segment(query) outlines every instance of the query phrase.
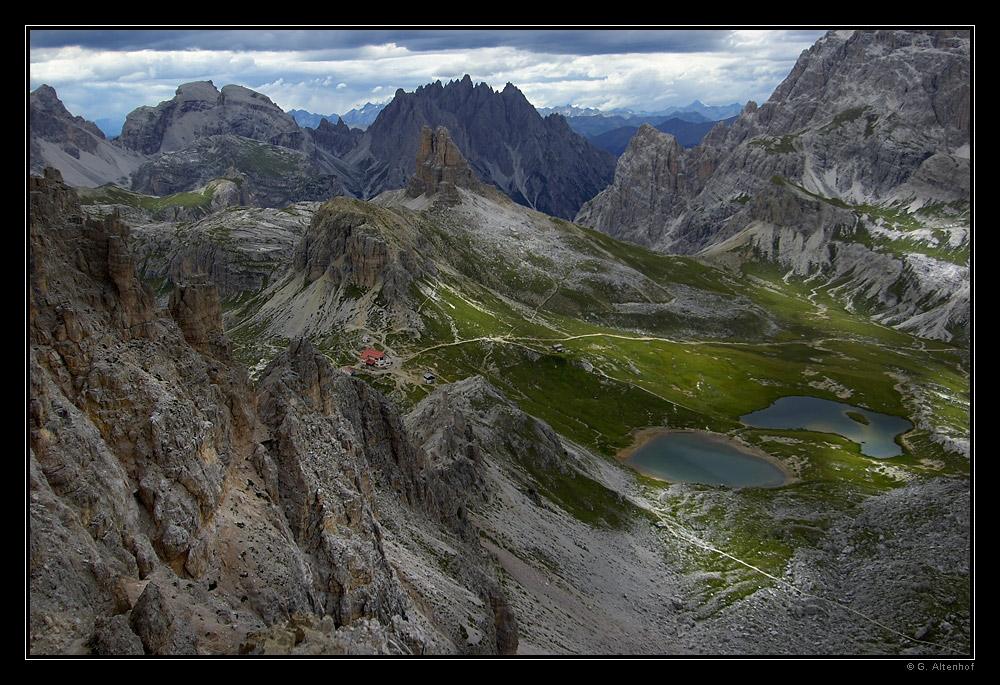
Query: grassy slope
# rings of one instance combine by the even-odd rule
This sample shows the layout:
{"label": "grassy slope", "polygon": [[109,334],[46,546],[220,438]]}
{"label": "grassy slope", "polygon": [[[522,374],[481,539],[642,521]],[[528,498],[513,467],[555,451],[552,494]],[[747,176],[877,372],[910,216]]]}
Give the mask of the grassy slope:
{"label": "grassy slope", "polygon": [[[368,331],[394,350],[397,361],[393,371],[366,378],[407,408],[433,390],[419,380],[427,369],[445,383],[481,373],[529,413],[548,422],[561,436],[609,457],[630,443],[632,430],[650,425],[706,429],[732,434],[780,459],[796,476],[796,482],[781,489],[738,489],[721,504],[708,504],[689,493],[713,494],[708,486],[686,486],[684,497],[663,496],[664,484],[639,476],[639,480],[663,506],[663,515],[679,521],[705,541],[779,576],[799,547],[819,545],[829,520],[849,514],[863,499],[917,479],[940,476],[969,477],[970,460],[936,442],[936,433],[969,439],[969,350],[922,339],[868,322],[825,294],[763,270],[741,279],[692,259],[663,256],[561,221],[560,230],[571,232],[581,252],[594,256],[594,272],[615,261],[633,266],[666,291],[685,285],[713,296],[750,298],[778,324],[769,329],[753,314],[746,322],[750,341],[720,334],[710,326],[698,335],[698,319],[683,321],[683,335],[669,316],[636,317],[624,328],[617,326],[614,297],[588,285],[575,289],[564,280],[558,297],[545,297],[558,266],[537,255],[532,262],[538,269],[487,287],[473,277],[488,270],[514,273],[524,265],[491,253],[488,265],[474,238],[432,228],[449,247],[449,264],[442,264],[438,276],[414,284],[414,304],[425,326],[420,337],[389,331]],[[738,422],[738,416],[765,407],[781,396],[802,394],[844,401],[873,410],[910,417],[919,426],[906,437],[903,456],[882,462],[863,456],[858,445],[833,435],[747,428]],[[744,566],[707,553],[693,553],[683,559],[693,569],[721,569],[722,576],[706,582],[705,597],[717,608],[754,591],[764,579]],[[547,481],[533,473],[541,492],[580,518],[586,514],[570,502],[595,496],[591,479]],[[315,339],[333,360],[346,363],[360,331],[332,331]],[[556,342],[564,344],[562,353],[551,350]]]}

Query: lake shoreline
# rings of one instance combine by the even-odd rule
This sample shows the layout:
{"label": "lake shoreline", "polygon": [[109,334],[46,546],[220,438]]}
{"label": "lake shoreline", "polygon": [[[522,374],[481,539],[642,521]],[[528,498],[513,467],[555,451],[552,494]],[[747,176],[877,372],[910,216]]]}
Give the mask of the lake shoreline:
{"label": "lake shoreline", "polygon": [[674,433],[684,433],[701,434],[721,443],[726,443],[750,455],[764,460],[777,467],[785,477],[785,481],[779,485],[771,486],[752,486],[756,487],[782,487],[792,484],[798,480],[788,466],[775,457],[754,446],[745,443],[727,434],[704,430],[695,429],[660,427],[647,427],[633,430],[631,433],[633,440],[629,446],[621,449],[615,454],[618,461],[639,473],[650,478],[666,483],[674,483],[683,481],[672,481],[646,472],[638,468],[634,464],[627,462],[630,456],[653,439],[659,436]]}

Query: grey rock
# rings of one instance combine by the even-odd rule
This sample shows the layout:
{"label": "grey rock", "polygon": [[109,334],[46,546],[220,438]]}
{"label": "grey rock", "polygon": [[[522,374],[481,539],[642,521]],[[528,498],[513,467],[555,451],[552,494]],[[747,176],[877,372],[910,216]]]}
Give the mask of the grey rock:
{"label": "grey rock", "polygon": [[220,92],[211,81],[187,83],[179,86],[173,98],[154,107],[141,107],[130,113],[126,119],[119,141],[123,147],[148,155],[182,150],[201,138],[217,135],[233,135],[292,149],[304,149],[309,141],[292,116],[285,113],[264,95],[236,85],[226,85]]}
{"label": "grey rock", "polygon": [[178,228],[176,224],[142,218],[132,229],[132,244],[138,268],[146,280],[161,279],[175,283],[184,282],[199,274],[204,274],[215,285],[222,300],[236,298],[245,293],[255,293],[281,276],[293,260],[296,244],[309,225],[317,205],[313,203],[300,203],[280,210],[242,207],[215,213]]}
{"label": "grey rock", "polygon": [[[935,249],[942,233],[954,247],[969,246],[967,209],[970,198],[970,35],[962,31],[831,31],[800,57],[793,70],[764,106],[749,103],[731,127],[718,124],[699,147],[683,151],[673,138],[644,125],[619,160],[614,183],[582,207],[575,220],[619,238],[667,252],[699,253],[735,267],[742,261],[765,261],[789,268],[794,275],[830,280],[851,276],[838,295],[851,306],[862,301],[883,321],[933,338],[968,337],[968,266],[928,256],[917,249],[881,249],[880,240],[902,244],[917,238]],[[927,236],[896,229],[892,215],[920,212]],[[853,275],[859,265],[875,260],[884,274]],[[849,249],[865,247],[863,256]],[[852,234],[860,225],[862,236]]]}
{"label": "grey rock", "polygon": [[186,341],[198,350],[229,361],[232,355],[232,345],[223,332],[221,308],[217,288],[203,275],[197,275],[185,283],[176,285],[170,297],[168,306],[172,316],[179,325]]}
{"label": "grey rock", "polygon": [[149,582],[132,611],[129,620],[129,624],[133,632],[140,638],[146,653],[156,655],[185,654],[194,654],[196,645],[196,639],[184,618],[167,600],[157,584]]}
{"label": "grey rock", "polygon": [[[178,289],[173,305],[176,321],[154,307],[150,292],[138,281],[127,229],[116,217],[105,221],[82,218],[72,193],[54,172],[31,180],[30,401],[30,653],[63,654],[85,645],[107,654],[135,651],[136,643],[116,617],[131,608],[128,624],[150,654],[235,653],[248,636],[282,625],[301,613],[315,617],[325,638],[306,640],[310,649],[340,653],[494,652],[515,649],[513,615],[467,520],[444,520],[446,490],[391,403],[365,384],[345,377],[305,341],[298,341],[265,372],[255,399],[246,372],[218,351],[219,309],[213,286],[201,280]],[[461,548],[460,563],[445,572],[428,548]],[[460,618],[484,636],[474,647],[458,641]],[[434,609],[428,600],[442,582],[449,587],[449,604]]]}
{"label": "grey rock", "polygon": [[92,641],[92,652],[97,655],[110,656],[141,655],[145,654],[143,643],[139,636],[132,631],[127,618],[121,614],[107,618],[100,617],[95,620],[95,631]]}
{"label": "grey rock", "polygon": [[144,160],[144,156],[119,147],[106,140],[102,131],[92,122],[71,114],[58,98],[55,89],[43,84],[29,95],[29,139],[30,173],[42,174],[47,166],[59,169],[68,184],[93,187],[108,182],[126,183],[129,176]]}
{"label": "grey rock", "polygon": [[316,145],[340,157],[354,148],[358,143],[363,134],[363,130],[349,127],[339,116],[335,125],[325,118],[314,128],[312,135]]}

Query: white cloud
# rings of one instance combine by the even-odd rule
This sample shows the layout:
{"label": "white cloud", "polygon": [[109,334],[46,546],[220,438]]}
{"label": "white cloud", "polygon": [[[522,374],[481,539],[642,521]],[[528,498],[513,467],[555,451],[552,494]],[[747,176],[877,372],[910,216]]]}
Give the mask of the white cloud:
{"label": "white cloud", "polygon": [[[232,82],[263,92],[284,109],[301,108],[320,113],[345,112],[372,99],[389,99],[398,87],[410,90],[437,79],[445,81],[468,74],[477,82],[486,82],[498,90],[511,81],[536,106],[578,105],[596,107],[626,107],[649,110],[686,104],[697,97],[708,104],[727,104],[748,99],[765,100],[791,68],[797,56],[816,36],[789,31],[737,31],[720,34],[723,52],[649,52],[649,34],[641,52],[593,55],[545,54],[537,44],[528,49],[506,46],[412,51],[395,43],[317,49],[320,41],[312,41],[309,50],[229,50],[225,49],[101,50],[74,46],[30,49],[30,88],[47,83],[62,94],[72,94],[73,112],[91,119],[109,116],[112,108],[152,105],[171,96],[178,85],[195,80],[212,80],[218,88]],[[114,100],[101,93],[114,90]]]}

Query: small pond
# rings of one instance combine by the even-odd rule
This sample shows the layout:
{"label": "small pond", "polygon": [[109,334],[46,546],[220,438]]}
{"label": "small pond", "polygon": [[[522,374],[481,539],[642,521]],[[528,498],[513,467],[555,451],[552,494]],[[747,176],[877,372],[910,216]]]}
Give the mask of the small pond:
{"label": "small pond", "polygon": [[775,463],[766,458],[751,453],[725,436],[697,431],[673,431],[655,435],[630,452],[624,461],[638,471],[652,477],[673,482],[684,482],[735,487],[775,487],[785,484],[788,479],[786,473]]}
{"label": "small pond", "polygon": [[861,445],[862,454],[876,458],[891,458],[902,454],[902,448],[895,441],[896,437],[912,429],[914,425],[906,419],[824,399],[806,396],[787,396],[778,400],[769,407],[740,417],[740,421],[751,427],[796,430],[805,430],[837,434]]}

